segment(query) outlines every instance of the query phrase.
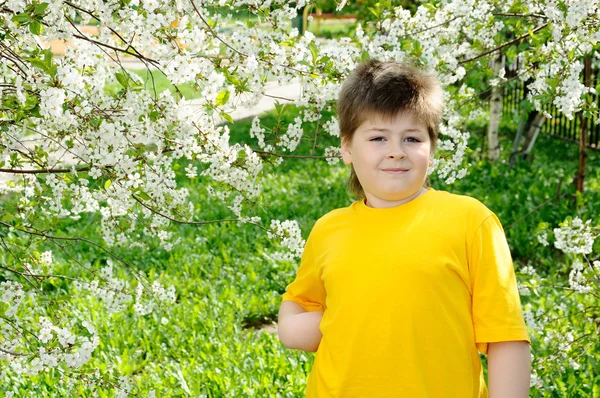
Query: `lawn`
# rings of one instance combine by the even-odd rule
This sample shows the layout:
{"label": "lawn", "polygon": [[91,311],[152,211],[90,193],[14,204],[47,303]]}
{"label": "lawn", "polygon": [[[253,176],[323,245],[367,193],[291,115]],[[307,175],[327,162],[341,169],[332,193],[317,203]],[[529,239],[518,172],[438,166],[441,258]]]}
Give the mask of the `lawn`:
{"label": "lawn", "polygon": [[[135,316],[131,310],[115,314],[108,314],[99,301],[63,282],[53,287],[55,300],[61,303],[63,315],[90,320],[103,340],[87,367],[130,377],[135,386],[132,392],[144,397],[152,390],[159,396],[228,397],[303,397],[305,383],[315,355],[286,349],[266,327],[274,323],[282,294],[294,277],[297,262],[275,262],[264,256],[274,249],[263,231],[253,226],[224,223],[195,227],[180,225],[176,232],[182,241],[170,253],[155,244],[147,251],[123,251],[118,254],[133,266],[177,289],[177,304],[142,317]],[[532,265],[539,274],[569,278],[563,255],[553,248],[541,246],[533,233],[542,221],[554,226],[572,214],[576,198],[571,181],[577,165],[577,147],[543,136],[539,138],[532,163],[520,162],[512,169],[504,160],[493,165],[487,162],[478,148],[482,133],[473,131],[469,156],[471,175],[449,187],[433,177],[434,188],[475,196],[497,213],[505,228],[514,257],[518,277],[523,283],[529,279],[519,271],[526,265]],[[331,209],[348,205],[353,200],[344,189],[348,171],[341,163],[330,167],[324,160],[292,159],[284,162],[276,175],[268,165],[264,173],[263,185],[264,219],[298,219],[305,238],[316,220]],[[598,357],[600,342],[588,348],[596,354],[596,362],[585,361],[579,370],[567,369],[555,379],[556,392],[548,387],[532,390],[531,397],[592,396],[592,391],[599,392]],[[13,379],[7,374],[0,384],[0,398],[9,384],[20,384],[19,396],[58,396],[92,396],[81,384],[76,391],[60,382],[57,370],[29,379]],[[190,189],[192,198],[200,210],[199,219],[215,219],[229,216],[228,210],[205,192],[211,182],[199,177],[189,181],[180,167],[181,182]],[[591,152],[588,159],[587,194],[579,202],[578,215],[598,219],[600,198],[600,155]],[[521,302],[551,311],[559,301],[571,306],[590,303],[590,298],[580,295],[566,296],[561,289],[542,288],[539,295],[523,296]],[[63,232],[93,239],[100,235],[97,217],[84,217],[81,221],[65,224]],[[106,266],[107,254],[88,246],[77,246],[70,251],[79,261],[97,269]],[[242,121],[232,126],[232,140],[253,142],[246,137],[252,121]],[[56,253],[59,273],[76,276],[82,272]],[[571,317],[564,320],[564,326],[576,333],[590,327],[586,321]],[[550,355],[554,347],[534,338],[533,347],[534,356]],[[507,158],[513,126],[507,121],[502,138],[503,158]],[[298,151],[308,151],[313,142],[308,136]],[[267,125],[276,123],[276,116],[270,115],[262,120]],[[321,145],[331,145],[335,139],[322,137]],[[558,181],[562,181],[558,199],[547,201],[556,196]],[[113,396],[102,389],[97,396]],[[293,121],[294,113],[290,112],[285,118]],[[119,268],[118,274],[123,275],[128,271]]]}

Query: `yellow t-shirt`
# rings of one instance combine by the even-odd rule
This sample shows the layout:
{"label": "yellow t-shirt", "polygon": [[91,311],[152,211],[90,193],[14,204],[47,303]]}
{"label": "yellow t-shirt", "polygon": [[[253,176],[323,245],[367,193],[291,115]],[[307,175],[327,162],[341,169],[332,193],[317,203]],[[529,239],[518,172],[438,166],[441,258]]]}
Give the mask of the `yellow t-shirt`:
{"label": "yellow t-shirt", "polygon": [[475,199],[429,188],[427,193],[401,206],[386,209],[370,208],[359,200],[348,207],[332,211],[318,220],[309,236],[295,280],[289,285],[282,299],[296,302],[307,310],[324,312],[320,327],[322,337],[307,384],[307,398],[422,397],[482,398],[488,395],[478,350],[487,355],[487,343],[518,340],[530,342],[524,321],[510,253],[501,224],[491,211]]}

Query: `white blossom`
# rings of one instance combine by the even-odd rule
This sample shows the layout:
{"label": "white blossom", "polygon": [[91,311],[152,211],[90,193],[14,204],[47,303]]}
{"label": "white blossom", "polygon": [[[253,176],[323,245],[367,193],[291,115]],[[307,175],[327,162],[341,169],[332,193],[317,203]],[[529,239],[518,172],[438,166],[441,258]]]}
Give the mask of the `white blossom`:
{"label": "white blossom", "polygon": [[573,254],[588,254],[592,252],[592,246],[595,238],[592,234],[591,225],[590,226],[591,220],[584,222],[576,216],[572,221],[566,221],[562,223],[560,227],[554,229],[554,234],[556,239],[554,246],[558,249],[566,253]]}

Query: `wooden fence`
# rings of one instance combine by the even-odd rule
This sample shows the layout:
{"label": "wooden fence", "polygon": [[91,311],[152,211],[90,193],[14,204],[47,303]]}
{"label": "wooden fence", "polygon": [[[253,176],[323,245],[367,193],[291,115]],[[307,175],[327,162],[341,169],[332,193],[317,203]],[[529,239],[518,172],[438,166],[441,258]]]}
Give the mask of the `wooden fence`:
{"label": "wooden fence", "polygon": [[[574,114],[572,121],[570,120],[556,109],[555,105],[548,105],[543,108],[543,111],[551,115],[553,119],[546,119],[542,126],[541,132],[550,136],[566,140],[571,142],[578,143],[581,130],[582,113]],[[527,97],[525,82],[515,79],[516,80],[506,85],[503,98],[503,113],[511,114],[515,111],[519,112],[520,102]],[[598,122],[598,115],[596,111],[596,115],[587,120],[586,137],[586,144],[588,148],[596,151],[600,151],[600,125]],[[592,68],[591,79],[591,87],[596,88],[600,83],[600,69],[596,61],[596,66]],[[519,65],[511,65],[506,71],[506,77],[509,78],[516,76],[516,69]],[[596,104],[596,109],[600,109],[600,93],[597,91],[593,96],[593,100]],[[583,81],[583,72],[581,76],[581,81]]]}

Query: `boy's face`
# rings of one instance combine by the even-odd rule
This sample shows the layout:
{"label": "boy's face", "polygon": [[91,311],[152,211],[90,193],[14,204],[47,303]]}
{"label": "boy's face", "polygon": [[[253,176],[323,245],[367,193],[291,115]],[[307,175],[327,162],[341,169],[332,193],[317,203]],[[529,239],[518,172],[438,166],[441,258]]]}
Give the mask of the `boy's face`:
{"label": "boy's face", "polygon": [[433,158],[431,150],[431,140],[429,136],[427,126],[414,117],[411,113],[403,113],[388,121],[376,116],[369,118],[358,127],[351,141],[342,141],[342,156],[345,164],[352,164],[359,181],[362,186],[369,205],[373,207],[393,207],[409,201],[420,195],[424,192],[423,186],[427,175],[427,170]]}

